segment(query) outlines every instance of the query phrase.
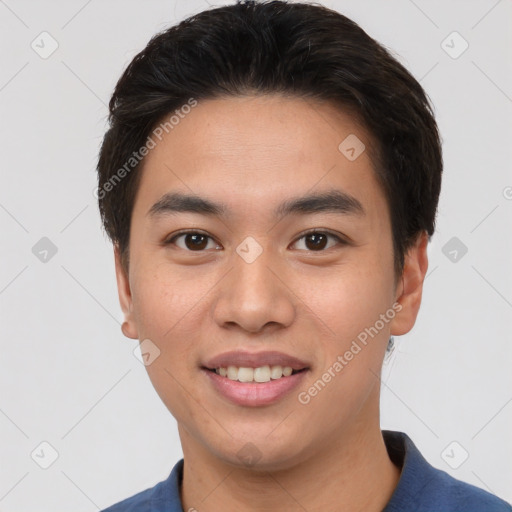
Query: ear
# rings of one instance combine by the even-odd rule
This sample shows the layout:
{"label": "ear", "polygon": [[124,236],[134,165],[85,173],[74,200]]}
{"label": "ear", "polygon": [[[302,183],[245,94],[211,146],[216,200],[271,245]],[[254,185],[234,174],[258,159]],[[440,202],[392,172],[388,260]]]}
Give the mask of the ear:
{"label": "ear", "polygon": [[119,299],[120,305],[125,317],[125,321],[122,326],[122,331],[125,336],[134,339],[138,339],[138,334],[135,322],[133,316],[133,305],[129,281],[129,279],[123,267],[121,260],[121,256],[119,246],[115,243],[114,248],[115,268]]}
{"label": "ear", "polygon": [[428,242],[428,233],[424,230],[417,238],[416,242],[408,251],[405,257],[404,268],[401,278],[401,282],[397,288],[396,301],[403,307],[397,313],[391,322],[391,334],[399,336],[405,334],[411,330],[415,323],[418,312],[421,304],[423,284],[428,266],[427,246]]}

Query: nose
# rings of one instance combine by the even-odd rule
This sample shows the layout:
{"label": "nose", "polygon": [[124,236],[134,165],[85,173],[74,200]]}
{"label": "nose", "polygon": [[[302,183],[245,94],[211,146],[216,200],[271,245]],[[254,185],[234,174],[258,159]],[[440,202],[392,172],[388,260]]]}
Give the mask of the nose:
{"label": "nose", "polygon": [[289,326],[293,321],[296,313],[293,301],[294,296],[283,274],[282,267],[272,256],[270,250],[265,250],[253,261],[249,262],[237,254],[232,255],[234,268],[226,275],[218,289],[218,294],[213,306],[213,316],[218,325],[225,328],[232,328],[236,326],[250,333],[257,333],[263,330],[273,330]]}

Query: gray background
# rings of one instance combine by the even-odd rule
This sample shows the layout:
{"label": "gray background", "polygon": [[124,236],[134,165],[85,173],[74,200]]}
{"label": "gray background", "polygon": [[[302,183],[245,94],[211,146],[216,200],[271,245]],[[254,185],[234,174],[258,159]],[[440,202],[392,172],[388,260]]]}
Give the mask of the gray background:
{"label": "gray background", "polygon": [[[1,169],[0,212],[1,233],[0,298],[2,336],[0,378],[0,509],[5,512],[72,510],[85,512],[97,510],[155,484],[166,477],[181,454],[175,422],[151,386],[144,367],[134,355],[138,342],[124,338],[120,330],[122,317],[118,303],[111,246],[102,232],[94,194],[96,156],[106,124],[107,102],[123,69],[154,33],[208,6],[207,1],[177,1],[78,0],[56,1],[0,0],[1,63],[0,68]],[[511,315],[512,311],[511,228],[512,208],[511,142],[512,138],[512,0],[420,0],[352,1],[321,2],[353,18],[371,35],[392,49],[425,87],[434,104],[444,142],[445,168],[437,231],[429,247],[430,262],[419,319],[411,334],[396,339],[398,346],[383,372],[382,427],[407,432],[431,463],[457,477],[512,501],[512,371]],[[45,59],[31,47],[32,41],[39,52],[51,50],[52,39],[59,43],[56,51]]]}

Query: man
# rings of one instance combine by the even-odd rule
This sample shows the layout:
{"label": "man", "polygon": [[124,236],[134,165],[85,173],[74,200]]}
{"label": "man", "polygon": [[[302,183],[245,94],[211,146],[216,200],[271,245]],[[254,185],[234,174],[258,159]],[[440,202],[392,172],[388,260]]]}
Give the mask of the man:
{"label": "man", "polygon": [[419,84],[388,52],[348,18],[320,6],[274,2],[244,2],[205,11],[155,36],[123,72],[110,103],[110,126],[100,152],[98,198],[105,229],[114,244],[119,300],[125,316],[122,333],[141,342],[148,374],[159,396],[177,421],[184,456],[165,481],[111,507],[107,511],[302,511],[511,511],[511,506],[491,494],[455,479],[428,464],[406,434],[379,429],[380,370],[392,335],[403,335],[413,327],[420,305],[427,262],[427,244],[433,233],[443,170],[439,135],[427,97]]}

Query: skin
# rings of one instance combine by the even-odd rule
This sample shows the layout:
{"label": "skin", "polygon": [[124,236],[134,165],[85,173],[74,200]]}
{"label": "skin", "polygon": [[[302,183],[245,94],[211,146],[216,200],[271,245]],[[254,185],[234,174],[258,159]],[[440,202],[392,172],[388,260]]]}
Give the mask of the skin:
{"label": "skin", "polygon": [[[340,142],[353,133],[370,148],[371,139],[350,115],[332,106],[274,94],[202,101],[147,155],[131,221],[130,264],[127,272],[122,265],[118,248],[114,247],[120,304],[125,315],[124,334],[132,339],[150,339],[161,353],[146,369],[158,395],[176,419],[185,460],[181,497],[185,511],[193,507],[199,511],[320,510],[382,511],[398,482],[400,471],[388,458],[379,423],[380,373],[389,335],[403,335],[413,327],[420,305],[427,265],[427,234],[422,232],[406,256],[403,274],[395,277],[390,217],[385,197],[375,178],[368,149],[351,162],[338,149]],[[308,362],[309,369],[302,384],[276,404],[260,407],[245,407],[232,404],[215,391],[199,366],[214,355],[236,349],[256,351],[279,350]],[[366,216],[319,213],[274,218],[272,211],[282,200],[332,188],[351,194],[363,204]],[[299,403],[296,392],[307,390],[350,346],[352,341],[398,301],[402,310],[306,405]],[[224,218],[183,212],[154,219],[146,213],[164,193],[178,191],[225,203],[230,213]],[[184,237],[167,246],[163,244],[175,231],[197,229],[213,238],[202,252],[187,249]],[[315,250],[302,233],[313,228],[338,234],[350,242],[344,245],[330,238],[326,249]],[[258,242],[264,252],[250,265],[236,253],[236,247],[249,235]],[[236,454],[249,441],[257,448],[260,459],[249,468]]]}

